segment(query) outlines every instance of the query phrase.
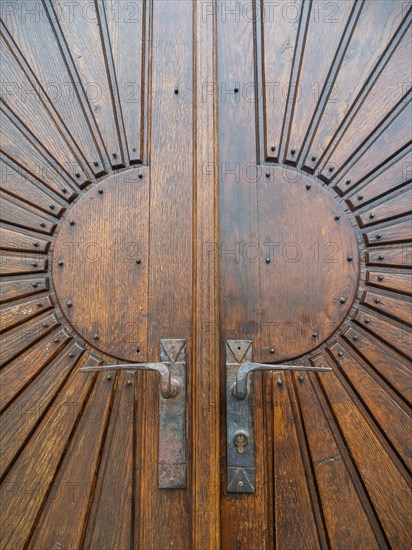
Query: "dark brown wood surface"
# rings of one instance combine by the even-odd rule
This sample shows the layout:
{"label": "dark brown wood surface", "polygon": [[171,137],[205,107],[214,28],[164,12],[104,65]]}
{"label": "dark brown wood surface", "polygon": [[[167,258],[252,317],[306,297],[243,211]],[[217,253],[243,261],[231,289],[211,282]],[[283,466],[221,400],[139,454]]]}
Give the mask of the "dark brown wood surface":
{"label": "dark brown wood surface", "polygon": [[[380,549],[411,548],[412,258],[411,4],[403,0],[235,0],[97,0],[74,3],[53,0],[1,1],[0,284],[0,548],[5,549],[213,550]],[[186,338],[188,355],[187,422],[187,489],[157,489],[159,380],[154,373],[137,373],[129,386],[127,374],[79,373],[79,367],[129,361],[159,361],[159,338]],[[224,339],[253,339],[254,360],[332,367],[332,373],[253,374],[256,494],[227,493]]]}

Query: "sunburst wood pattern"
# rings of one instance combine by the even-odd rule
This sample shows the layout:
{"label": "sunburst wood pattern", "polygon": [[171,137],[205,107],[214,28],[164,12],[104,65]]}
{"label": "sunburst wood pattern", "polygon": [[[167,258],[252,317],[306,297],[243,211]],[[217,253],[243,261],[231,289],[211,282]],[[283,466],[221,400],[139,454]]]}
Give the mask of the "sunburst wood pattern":
{"label": "sunburst wood pattern", "polygon": [[[192,251],[193,202],[206,191],[192,185],[196,154],[199,175],[214,158],[212,120],[219,120],[216,149],[229,171],[239,162],[263,167],[286,166],[325,186],[353,221],[361,258],[361,275],[354,303],[345,321],[326,343],[296,361],[332,366],[331,376],[284,376],[282,387],[267,373],[255,379],[256,495],[236,499],[222,492],[222,548],[300,548],[303,539],[308,548],[408,548],[410,537],[411,400],[412,190],[411,116],[410,3],[399,0],[271,1],[207,2],[183,2],[94,0],[85,11],[73,14],[71,4],[48,0],[28,2],[2,2],[1,45],[2,78],[1,129],[0,427],[2,438],[0,457],[2,548],[156,548],[189,548],[193,539],[200,548],[214,548],[219,536],[201,541],[202,513],[196,490],[208,507],[220,497],[216,482],[201,479],[211,468],[194,466],[187,493],[158,493],[156,487],[156,433],[157,380],[139,373],[130,392],[123,373],[109,381],[102,375],[77,376],[78,367],[110,361],[80,338],[59,307],[51,279],[52,251],[62,220],[80,197],[105,177],[135,166],[147,166],[154,216],[149,243],[149,284],[163,291],[149,295],[148,311],[165,311],[161,327],[152,322],[146,335],[153,350],[175,325],[187,336],[191,333],[193,265],[214,277]],[[221,235],[239,235],[237,208],[251,231],[258,226],[255,184],[225,181],[220,175]],[[259,317],[261,309],[259,294],[246,296],[228,316],[232,286],[228,265],[221,263],[222,335]],[[203,402],[198,388],[192,413],[216,428],[219,405],[214,401]],[[238,280],[249,288],[259,287],[259,265],[242,263]],[[210,465],[217,464],[217,434],[208,433]],[[218,83],[200,55],[205,47],[217,67]],[[204,98],[212,88],[220,117]],[[218,377],[197,373],[197,377],[213,387]],[[192,141],[197,129],[196,140],[212,158],[200,154]],[[193,440],[193,457],[203,459],[198,442]],[[213,218],[213,204],[197,206]],[[168,264],[171,275],[163,279],[162,266]],[[217,298],[202,290],[208,304]],[[208,127],[207,141],[201,125]]]}

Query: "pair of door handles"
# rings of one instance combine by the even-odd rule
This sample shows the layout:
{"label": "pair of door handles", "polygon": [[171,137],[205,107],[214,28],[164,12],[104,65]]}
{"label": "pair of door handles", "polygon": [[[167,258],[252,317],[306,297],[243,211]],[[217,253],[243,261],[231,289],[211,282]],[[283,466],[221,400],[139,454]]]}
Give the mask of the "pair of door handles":
{"label": "pair of door handles", "polygon": [[[159,444],[158,485],[159,489],[186,488],[186,341],[182,339],[161,339],[160,344],[160,362],[81,367],[80,372],[105,371],[109,373],[118,370],[125,370],[132,376],[138,371],[157,371],[160,377],[159,412]],[[252,352],[253,348],[251,340],[226,340],[226,390],[227,446],[227,491],[239,493],[255,493],[254,436],[252,407],[253,399],[253,389],[250,374],[255,371],[312,371],[325,372],[333,370],[327,367],[300,366],[256,363],[252,362]],[[278,382],[283,383],[279,377]]]}

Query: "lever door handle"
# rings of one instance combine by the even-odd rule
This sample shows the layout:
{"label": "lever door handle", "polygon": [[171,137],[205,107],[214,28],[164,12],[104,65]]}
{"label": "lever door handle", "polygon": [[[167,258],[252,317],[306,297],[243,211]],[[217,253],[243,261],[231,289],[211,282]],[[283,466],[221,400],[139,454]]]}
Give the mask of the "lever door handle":
{"label": "lever door handle", "polygon": [[232,393],[236,399],[241,400],[245,399],[247,395],[247,383],[249,374],[255,371],[314,371],[327,372],[333,370],[329,367],[295,366],[290,365],[270,364],[265,364],[246,362],[239,367],[237,372],[235,385],[232,389]]}
{"label": "lever door handle", "polygon": [[226,345],[226,387],[227,409],[227,491],[239,493],[255,493],[254,441],[253,418],[252,412],[253,394],[250,374],[255,371],[306,371],[329,372],[333,370],[328,367],[296,366],[292,365],[264,364],[252,362],[252,340],[227,340]]}
{"label": "lever door handle", "polygon": [[182,387],[182,381],[172,377],[171,371],[166,363],[157,362],[155,363],[143,363],[121,364],[115,365],[93,366],[83,367],[78,370],[81,372],[106,371],[121,370],[127,370],[127,372],[132,373],[139,370],[156,371],[160,374],[160,390],[161,394],[166,400],[177,396]]}
{"label": "lever door handle", "polygon": [[[126,370],[129,374],[134,374],[138,371],[157,371],[160,376],[159,415],[159,434],[158,445],[159,449],[158,472],[158,489],[186,488],[186,351],[186,341],[182,339],[161,339],[160,344],[160,362],[119,364],[120,365],[89,366],[83,367],[78,370],[84,372]],[[133,382],[129,379],[128,384]]]}

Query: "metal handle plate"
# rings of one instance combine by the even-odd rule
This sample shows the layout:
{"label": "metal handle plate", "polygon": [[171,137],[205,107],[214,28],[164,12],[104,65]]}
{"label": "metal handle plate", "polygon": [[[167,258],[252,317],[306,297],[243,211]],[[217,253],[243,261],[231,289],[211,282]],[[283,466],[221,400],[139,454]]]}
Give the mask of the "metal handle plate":
{"label": "metal handle plate", "polygon": [[84,367],[78,370],[83,372],[125,370],[131,374],[140,370],[157,371],[160,375],[159,410],[159,435],[158,446],[159,450],[158,473],[158,489],[186,488],[186,339],[161,339],[160,344],[160,362],[154,363],[145,363],[93,366]]}

